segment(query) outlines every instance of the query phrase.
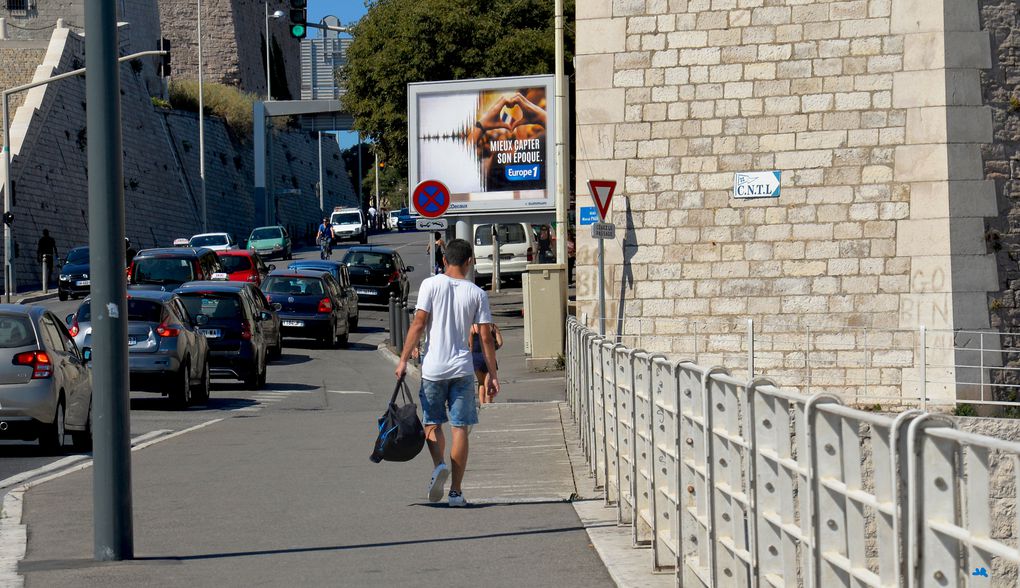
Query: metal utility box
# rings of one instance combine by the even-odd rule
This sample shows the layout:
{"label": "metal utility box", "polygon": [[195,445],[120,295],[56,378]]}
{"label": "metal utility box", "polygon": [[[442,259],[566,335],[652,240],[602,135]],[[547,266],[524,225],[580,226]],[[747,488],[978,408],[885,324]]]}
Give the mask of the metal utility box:
{"label": "metal utility box", "polygon": [[566,266],[562,264],[529,264],[523,277],[524,317],[526,366],[533,371],[555,369],[564,351],[564,334],[566,314],[566,299],[567,279]]}

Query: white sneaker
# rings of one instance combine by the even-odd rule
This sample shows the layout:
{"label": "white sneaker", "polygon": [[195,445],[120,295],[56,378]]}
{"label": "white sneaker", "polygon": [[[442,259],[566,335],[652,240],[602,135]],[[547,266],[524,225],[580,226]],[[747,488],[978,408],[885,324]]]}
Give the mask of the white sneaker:
{"label": "white sneaker", "polygon": [[449,469],[445,463],[440,463],[433,471],[431,480],[428,489],[428,500],[431,502],[440,502],[444,493],[446,481],[449,475]]}
{"label": "white sneaker", "polygon": [[466,507],[468,504],[461,492],[450,491],[448,498],[448,505],[451,507]]}

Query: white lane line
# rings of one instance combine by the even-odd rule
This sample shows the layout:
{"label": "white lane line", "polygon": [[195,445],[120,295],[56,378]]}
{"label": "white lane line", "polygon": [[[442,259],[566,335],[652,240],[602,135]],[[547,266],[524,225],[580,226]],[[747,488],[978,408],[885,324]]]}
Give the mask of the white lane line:
{"label": "white lane line", "polygon": [[337,394],[348,395],[373,395],[375,392],[367,391],[349,391],[329,390],[328,392]]}
{"label": "white lane line", "polygon": [[[9,587],[24,587],[24,577],[18,573],[18,563],[25,557],[27,546],[27,527],[22,523],[23,497],[25,492],[35,486],[90,467],[93,463],[91,457],[81,456],[86,458],[82,463],[78,463],[40,478],[34,479],[12,489],[4,497],[0,517],[0,586]],[[132,451],[136,451],[175,437],[200,429],[223,420],[214,419],[170,434],[164,434],[167,430],[154,431],[140,436],[133,441]],[[150,437],[149,440],[138,443],[143,437]]]}

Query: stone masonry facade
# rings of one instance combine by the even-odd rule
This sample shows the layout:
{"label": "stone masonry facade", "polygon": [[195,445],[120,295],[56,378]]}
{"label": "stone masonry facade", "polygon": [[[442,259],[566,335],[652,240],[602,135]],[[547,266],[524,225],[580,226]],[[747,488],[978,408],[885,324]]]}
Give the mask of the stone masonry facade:
{"label": "stone masonry facade", "polygon": [[[754,321],[755,373],[767,373],[783,385],[841,394],[853,403],[916,404],[921,394],[920,347],[926,347],[928,400],[941,404],[979,392],[963,384],[980,375],[958,367],[974,357],[960,350],[960,331],[990,328],[989,302],[1001,291],[995,258],[986,242],[986,224],[998,217],[996,180],[988,176],[982,156],[999,143],[981,86],[992,66],[990,36],[977,0],[580,0],[577,9],[577,194],[586,194],[590,177],[619,180],[611,221],[618,225],[616,241],[607,241],[607,331],[650,350],[695,357],[703,364],[747,365],[747,318]],[[578,313],[594,326],[598,318],[594,241],[578,227]],[[732,196],[735,172],[781,170],[782,194],[776,199],[737,199]],[[589,198],[578,197],[578,208],[592,204]]]}

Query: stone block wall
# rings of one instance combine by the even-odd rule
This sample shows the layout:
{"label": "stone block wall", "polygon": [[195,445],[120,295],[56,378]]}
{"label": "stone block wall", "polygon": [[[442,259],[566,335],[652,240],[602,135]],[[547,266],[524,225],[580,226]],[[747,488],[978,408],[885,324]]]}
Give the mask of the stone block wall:
{"label": "stone block wall", "polygon": [[[42,42],[6,41],[0,41],[0,91],[32,82],[37,65],[42,61],[46,51],[46,43]],[[10,101],[10,114],[12,117],[16,110],[25,100],[25,93],[12,94]],[[0,141],[3,136],[3,129],[0,129]]]}
{"label": "stone block wall", "polygon": [[[87,189],[85,78],[77,77],[60,82],[59,86],[35,88],[27,93],[25,104],[16,111],[12,128],[12,178],[16,183],[14,211],[15,269],[20,287],[40,282],[35,245],[43,229],[49,229],[62,253],[89,240]],[[125,63],[121,68],[121,95],[127,235],[137,249],[168,245],[178,237],[186,237],[201,231],[198,193],[197,116],[185,113],[168,113],[153,107],[142,76]],[[206,117],[207,154],[206,158],[210,227],[246,238],[254,223],[252,144],[231,136],[224,124],[216,117]],[[278,140],[283,160],[289,152],[294,161],[275,164],[293,175],[303,196],[318,177],[316,143],[305,133],[282,133]],[[83,59],[85,38],[65,28],[56,31],[36,75],[48,76],[72,69]],[[355,201],[354,192],[341,162],[327,181],[327,205]],[[281,220],[296,229],[317,222],[319,215],[317,198],[312,207],[304,199],[287,209]],[[340,157],[335,142],[330,149],[324,144],[324,158]]]}
{"label": "stone block wall", "polygon": [[[577,9],[577,194],[584,194],[589,177],[619,180],[612,215],[619,239],[607,244],[608,331],[640,336],[644,347],[747,368],[746,318],[755,319],[756,370],[776,376],[785,385],[837,392],[859,402],[912,403],[920,397],[918,328],[927,327],[929,399],[950,402],[958,392],[953,330],[988,328],[987,295],[998,290],[994,260],[985,250],[985,217],[996,216],[994,183],[985,179],[980,148],[992,142],[991,113],[982,101],[979,78],[990,65],[988,33],[980,28],[977,0],[582,0]],[[598,316],[594,242],[581,229],[578,236],[578,310],[592,325]],[[735,172],[781,170],[783,187],[779,199],[734,199],[732,193]]]}

